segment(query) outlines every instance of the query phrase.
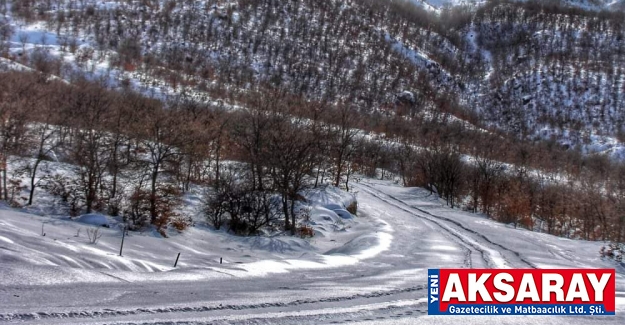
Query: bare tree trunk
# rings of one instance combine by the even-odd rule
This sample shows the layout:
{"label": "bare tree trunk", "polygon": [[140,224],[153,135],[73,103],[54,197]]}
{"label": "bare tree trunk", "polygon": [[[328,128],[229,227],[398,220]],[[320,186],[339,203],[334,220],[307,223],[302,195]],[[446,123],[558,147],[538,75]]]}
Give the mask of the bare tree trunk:
{"label": "bare tree trunk", "polygon": [[[8,166],[7,158],[7,154],[6,153],[2,153],[1,155],[0,153],[0,167],[2,170],[2,177],[0,180],[0,199],[4,198],[5,201],[8,201],[8,197],[6,181],[6,177]],[[6,142],[3,146],[3,147],[7,147]]]}
{"label": "bare tree trunk", "polygon": [[87,175],[88,178],[86,192],[86,199],[85,201],[86,213],[91,213],[93,208],[93,204],[96,198],[97,184],[96,186],[97,181],[95,176],[91,170]]}
{"label": "bare tree trunk", "polygon": [[295,235],[296,229],[296,217],[294,209],[295,205],[295,201],[294,196],[293,197],[291,200],[290,213],[291,211],[291,235]]}
{"label": "bare tree trunk", "polygon": [[256,164],[257,171],[258,183],[258,189],[261,191],[263,191],[264,185],[263,187],[262,172],[262,168],[261,164]]}
{"label": "bare tree trunk", "polygon": [[156,220],[157,214],[156,199],[157,193],[157,189],[156,185],[159,172],[159,164],[157,163],[154,168],[152,173],[151,182],[150,206],[150,211],[151,223],[153,224]]}
{"label": "bare tree trunk", "polygon": [[335,182],[335,187],[339,187],[340,183],[341,174],[342,164],[342,160],[340,157],[337,163],[337,168]]}
{"label": "bare tree trunk", "polygon": [[289,230],[291,228],[289,224],[289,217],[288,198],[285,192],[282,194],[283,212],[285,216],[285,230]]}
{"label": "bare tree trunk", "polygon": [[118,169],[116,166],[113,171],[113,175],[111,193],[111,198],[115,198],[117,193],[117,183],[118,173]]}
{"label": "bare tree trunk", "polygon": [[189,156],[191,156],[189,158],[187,171],[184,184],[183,186],[183,190],[184,192],[188,192],[190,188],[191,177],[193,164],[193,159],[190,154]]}
{"label": "bare tree trunk", "polygon": [[317,188],[318,187],[320,172],[321,168],[320,165],[317,169],[316,175],[315,179],[314,188]]}
{"label": "bare tree trunk", "polygon": [[[29,199],[27,205],[32,205],[35,189],[35,180],[38,167],[41,161],[39,157],[38,157],[33,168],[31,175],[30,185],[31,185],[29,196]],[[6,196],[6,188],[5,191],[5,200],[7,199]],[[4,171],[3,176],[4,178],[6,174],[6,173]],[[5,179],[5,187],[6,185],[6,177]]]}
{"label": "bare tree trunk", "polygon": [[351,167],[348,167],[346,173],[346,179],[345,183],[346,191],[349,192],[349,181],[351,174]]}
{"label": "bare tree trunk", "polygon": [[2,183],[3,181],[2,187],[4,196],[4,200],[7,201],[8,199],[7,180],[7,169],[8,167],[6,163],[4,168],[3,171],[2,179],[3,177]]}
{"label": "bare tree trunk", "polygon": [[220,178],[220,165],[221,145],[221,139],[220,137],[217,141],[217,145],[215,158],[216,162],[215,173],[215,183],[218,184],[219,184]]}

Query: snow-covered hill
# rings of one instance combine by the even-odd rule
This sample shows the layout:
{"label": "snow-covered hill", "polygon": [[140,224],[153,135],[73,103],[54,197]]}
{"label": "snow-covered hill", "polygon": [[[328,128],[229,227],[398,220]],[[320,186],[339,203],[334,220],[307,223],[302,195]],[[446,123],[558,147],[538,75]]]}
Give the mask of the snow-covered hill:
{"label": "snow-covered hill", "polygon": [[[105,2],[88,0],[79,5],[74,2],[60,1],[57,6],[41,0],[32,6],[5,5],[6,15],[0,19],[8,38],[5,44],[8,60],[32,67],[48,60],[59,78],[69,78],[72,71],[80,70],[106,77],[114,84],[129,84],[151,96],[164,96],[184,92],[201,101],[212,100],[237,105],[234,99],[254,84],[279,86],[311,100],[349,98],[365,113],[385,116],[399,114],[417,118],[443,113],[465,118],[472,115],[471,123],[504,131],[527,140],[555,140],[564,147],[575,148],[587,153],[601,151],[619,159],[621,150],[622,112],[624,103],[622,58],[623,30],[616,13],[570,11],[540,2],[479,2],[470,9],[457,6],[468,1],[390,1],[387,8],[376,1],[358,1],[342,4],[330,1],[322,5],[299,2],[297,6],[278,3],[241,1],[228,3],[205,1],[165,6],[164,1],[138,2]],[[567,1],[582,9],[616,8],[620,4],[614,1]],[[407,91],[413,95],[407,106],[399,97]],[[455,10],[440,10],[447,4],[454,6]],[[72,23],[64,17],[72,12]]]}
{"label": "snow-covered hill", "polygon": [[567,5],[574,7],[578,7],[583,9],[598,10],[623,10],[624,0],[561,0],[561,2]]}
{"label": "snow-covered hill", "polygon": [[[622,0],[548,0],[544,2],[564,5],[583,9],[594,10],[622,10],[624,3]],[[421,6],[426,9],[439,10],[444,7],[451,7],[461,5],[479,6],[488,2],[488,0],[410,0],[416,5]],[[518,1],[526,1],[524,0],[515,0]]]}
{"label": "snow-covered hill", "polygon": [[[537,324],[622,324],[625,319],[625,267],[598,254],[604,243],[556,237],[540,231],[577,238],[621,240],[625,225],[621,216],[625,203],[622,166],[592,156],[599,154],[625,161],[625,26],[616,1],[567,0],[568,8],[535,1],[410,0],[406,1],[143,0],[139,1],[0,0],[0,69],[22,72],[2,74],[11,82],[0,82],[1,152],[8,155],[8,183],[1,193],[15,206],[24,205],[36,191],[34,203],[23,209],[0,206],[0,323],[67,324],[344,323],[500,323],[527,324],[528,318],[442,320],[426,316],[425,269],[441,267],[482,268],[535,268],[604,267],[617,269],[617,317],[607,318],[531,318]],[[421,184],[432,191],[361,177],[398,173],[404,184]],[[476,213],[450,209],[431,192],[435,190],[448,201]],[[134,230],[123,234],[122,223]]]}

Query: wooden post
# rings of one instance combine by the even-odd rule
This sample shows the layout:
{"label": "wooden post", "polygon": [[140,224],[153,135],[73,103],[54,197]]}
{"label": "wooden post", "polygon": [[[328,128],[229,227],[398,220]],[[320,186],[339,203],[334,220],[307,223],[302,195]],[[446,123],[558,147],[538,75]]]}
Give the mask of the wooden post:
{"label": "wooden post", "polygon": [[178,253],[174,266],[175,267],[177,267],[177,265],[180,255],[180,253]]}
{"label": "wooden post", "polygon": [[223,260],[221,256],[220,258],[220,263],[221,265]]}
{"label": "wooden post", "polygon": [[120,249],[119,256],[122,256],[122,254],[124,242],[126,230],[126,226],[122,227],[122,239]]}

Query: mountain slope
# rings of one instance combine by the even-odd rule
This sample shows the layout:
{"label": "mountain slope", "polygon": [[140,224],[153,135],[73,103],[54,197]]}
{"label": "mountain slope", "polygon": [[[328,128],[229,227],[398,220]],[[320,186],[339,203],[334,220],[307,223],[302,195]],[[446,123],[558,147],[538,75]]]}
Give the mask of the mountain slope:
{"label": "mountain slope", "polygon": [[[624,1],[620,0],[546,0],[542,3],[562,5],[584,9],[593,10],[623,10]],[[423,6],[425,8],[429,8],[436,10],[446,7],[462,5],[470,5],[474,6],[483,4],[489,1],[486,0],[411,0],[417,5]],[[518,1],[526,1],[524,0],[515,0]]]}
{"label": "mountain slope", "polygon": [[[45,56],[52,56],[79,69],[110,75],[113,82],[128,82],[149,93],[166,95],[185,92],[200,100],[217,99],[231,102],[251,89],[278,88],[313,101],[351,104],[370,116],[406,115],[412,118],[424,118],[442,113],[454,115],[471,123],[493,128],[526,140],[556,140],[563,146],[591,153],[598,151],[618,158],[622,156],[623,111],[624,107],[623,36],[622,14],[556,6],[532,1],[513,2],[503,1],[480,2],[478,6],[455,6],[432,14],[430,8],[442,8],[443,0],[416,7],[413,2],[360,0],[346,3],[339,1],[300,1],[285,3],[273,1],[135,2],[108,2],[87,1],[77,8],[73,2],[61,1],[57,8],[46,1],[35,0],[29,7],[17,1],[12,4],[8,23],[14,30],[7,44],[10,59],[41,66]],[[378,128],[377,119],[370,119],[367,128]],[[34,26],[48,30],[41,35],[33,32]],[[54,73],[68,74],[57,64]],[[401,98],[406,91],[411,94],[409,102]],[[597,6],[607,6],[608,2],[597,2]]]}

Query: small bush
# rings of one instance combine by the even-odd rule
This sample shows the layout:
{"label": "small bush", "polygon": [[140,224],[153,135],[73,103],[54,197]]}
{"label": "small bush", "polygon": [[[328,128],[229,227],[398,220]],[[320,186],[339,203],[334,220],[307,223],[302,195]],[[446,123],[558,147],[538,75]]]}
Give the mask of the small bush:
{"label": "small bush", "polygon": [[21,180],[16,178],[14,179],[10,179],[9,182],[8,190],[9,194],[8,200],[11,206],[14,207],[21,207],[22,205],[19,200],[23,198],[19,197],[20,193],[28,188],[26,185],[23,185]]}
{"label": "small bush", "polygon": [[312,208],[308,206],[307,207],[301,208],[298,214],[298,219],[303,221],[304,222],[308,223],[310,220],[310,214],[312,210]]}
{"label": "small bush", "polygon": [[273,223],[277,221],[280,214],[280,201],[275,199],[273,192],[265,190],[265,191],[254,190],[249,182],[242,181],[239,177],[238,183],[231,179],[225,179],[216,187],[215,191],[205,194],[203,212],[207,219],[208,223],[219,229],[224,225],[228,225],[228,230],[238,235],[253,235],[258,234],[263,227],[271,227]]}
{"label": "small bush", "polygon": [[158,228],[157,231],[163,238],[168,238],[168,236],[164,228]]}
{"label": "small bush", "polygon": [[337,219],[333,224],[333,228],[334,226],[335,231],[342,231],[346,230],[346,227],[344,222],[340,219]]}
{"label": "small bush", "polygon": [[137,230],[144,226],[149,219],[150,210],[149,199],[149,192],[140,188],[136,188],[128,198],[128,203],[124,210],[124,221],[128,223],[130,230]]}
{"label": "small bush", "polygon": [[301,238],[310,238],[314,237],[314,232],[313,228],[309,226],[303,225],[298,228],[297,232]]}
{"label": "small bush", "polygon": [[192,220],[190,217],[186,216],[177,215],[173,217],[172,216],[170,223],[171,226],[177,230],[181,232],[185,230],[192,225]]}
{"label": "small bush", "polygon": [[60,199],[62,203],[68,205],[70,216],[75,217],[79,215],[82,208],[82,197],[80,194],[79,187],[76,180],[73,180],[69,177],[58,174],[48,177],[47,177],[41,186],[44,189],[54,196]]}
{"label": "small bush", "polygon": [[87,232],[88,239],[90,244],[97,244],[97,241],[101,238],[103,234],[100,232],[100,228],[96,227],[92,227],[94,228],[88,228],[86,232]]}
{"label": "small bush", "polygon": [[612,259],[618,262],[623,262],[623,254],[625,254],[625,244],[611,243],[607,245],[605,245],[601,248],[600,253],[601,257]]}
{"label": "small bush", "polygon": [[232,232],[237,235],[241,235],[248,234],[249,230],[249,225],[244,219],[236,217],[232,218],[231,217],[228,223],[228,230]]}
{"label": "small bush", "polygon": [[124,195],[122,191],[114,197],[109,197],[107,201],[107,211],[109,215],[114,216],[119,216],[122,211]]}
{"label": "small bush", "polygon": [[202,211],[206,218],[208,223],[218,230],[225,224],[227,220],[226,211],[227,197],[225,193],[215,192],[210,192],[205,194]]}
{"label": "small bush", "polygon": [[163,229],[175,218],[181,217],[175,210],[181,203],[181,196],[182,194],[176,186],[169,184],[163,184],[158,186],[156,195],[156,212],[157,216],[154,223],[158,229]]}
{"label": "small bush", "polygon": [[357,201],[353,201],[347,208],[346,206],[346,210],[350,212],[351,214],[356,215],[357,213],[358,204]]}

